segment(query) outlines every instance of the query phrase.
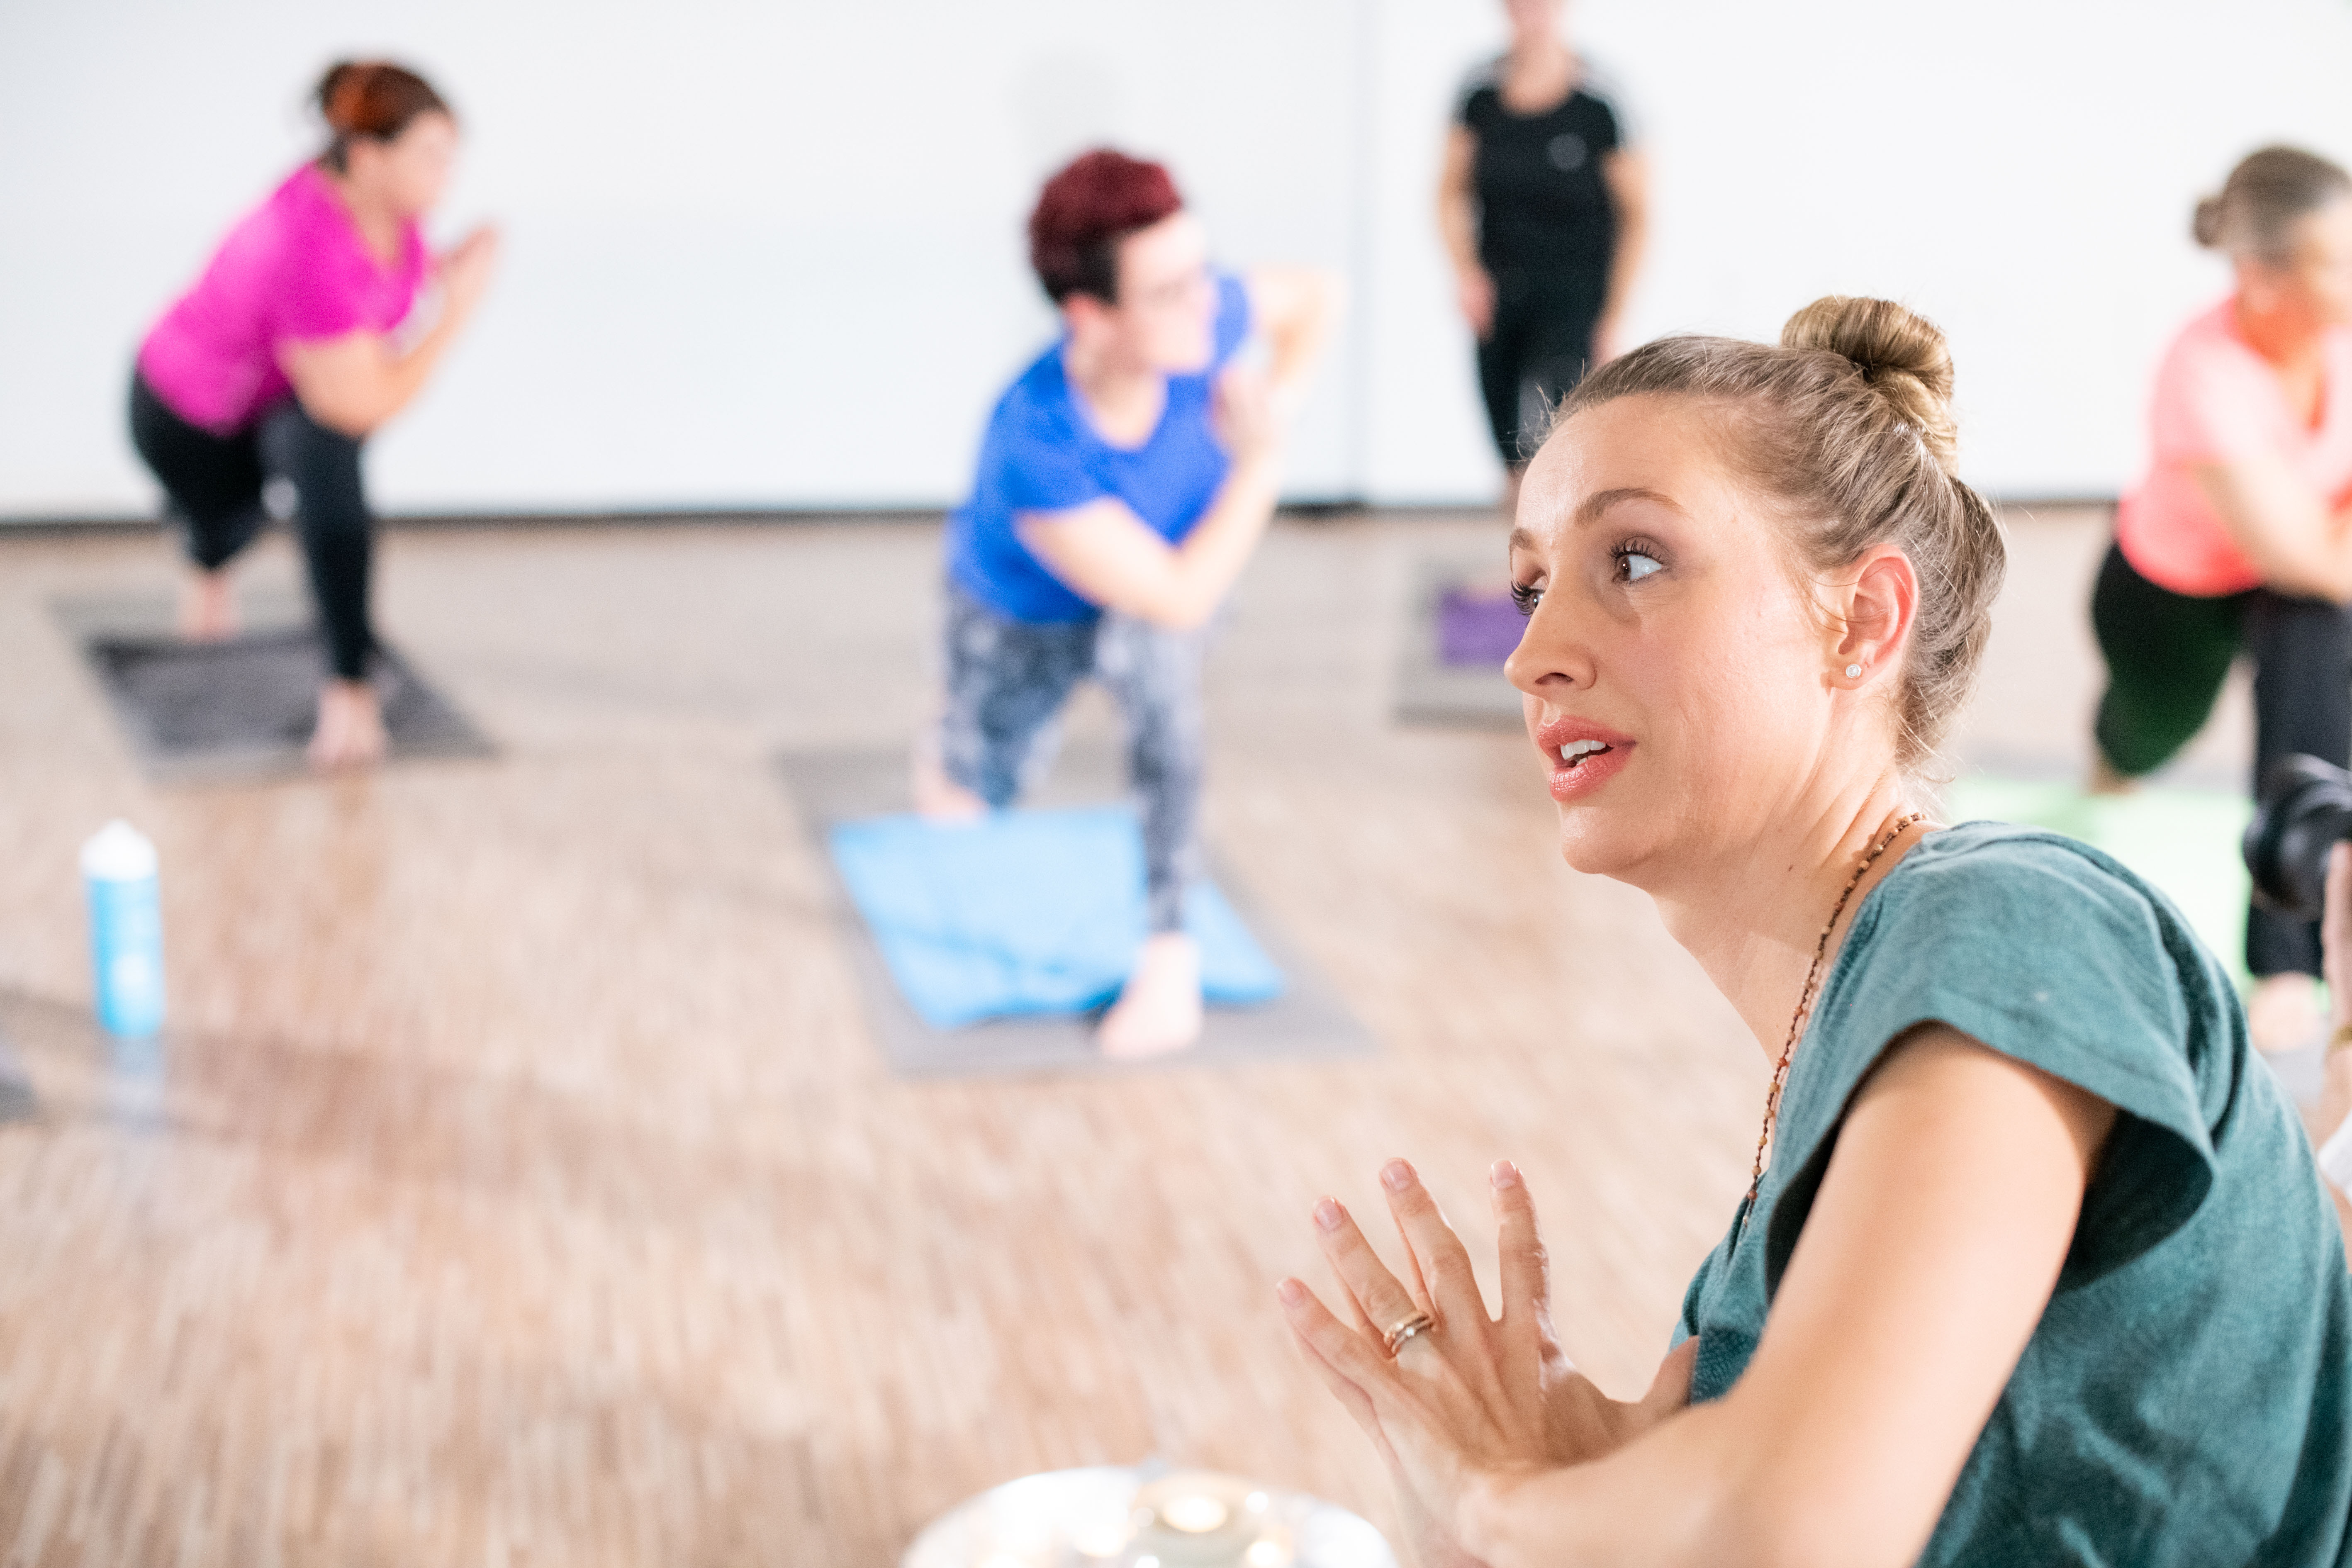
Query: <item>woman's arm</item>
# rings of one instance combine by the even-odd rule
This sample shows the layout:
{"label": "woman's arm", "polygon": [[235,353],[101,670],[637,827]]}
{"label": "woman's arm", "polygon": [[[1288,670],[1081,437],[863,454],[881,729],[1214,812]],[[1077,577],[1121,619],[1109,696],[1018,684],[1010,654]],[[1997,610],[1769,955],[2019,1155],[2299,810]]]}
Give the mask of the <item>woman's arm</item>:
{"label": "woman's arm", "polygon": [[354,438],[364,437],[401,410],[424,387],[441,356],[467,323],[488,283],[499,244],[494,230],[476,230],[440,263],[443,300],[439,318],[421,339],[403,352],[383,334],[364,331],[312,342],[290,341],[278,345],[278,359],[305,412],[319,423]]}
{"label": "woman's arm", "polygon": [[2284,592],[2341,602],[2352,601],[2352,507],[2331,510],[2316,489],[2284,458],[2273,457],[2200,465],[2190,469],[2200,490],[2219,517],[2234,543],[2263,574],[2266,585]]}
{"label": "woman's arm", "polygon": [[1295,414],[1332,331],[1345,300],[1345,283],[1339,274],[1320,268],[1276,266],[1253,268],[1244,279],[1252,321],[1270,345],[1267,375],[1276,415],[1285,420]]}
{"label": "woman's arm", "polygon": [[[1477,1336],[1446,1330],[1393,1361],[1302,1292],[1286,1301],[1295,1329],[1391,1460],[1412,1500],[1465,1556],[1500,1568],[1583,1561],[1706,1564],[1897,1565],[1912,1562],[1933,1529],[1960,1469],[2047,1304],[2072,1239],[2084,1190],[2115,1115],[2107,1103],[1941,1026],[1926,1026],[1897,1044],[1856,1098],[1749,1366],[1725,1399],[1641,1425],[1621,1442],[1600,1422],[1575,1463],[1552,1446],[1511,1441],[1506,1408],[1520,1396]],[[1542,1310],[1506,1300],[1504,1338],[1513,1313]],[[1408,1221],[1417,1259],[1428,1244]]]}
{"label": "woman's arm", "polygon": [[1233,460],[1226,478],[1207,512],[1180,544],[1171,545],[1121,501],[1108,498],[1061,511],[1020,514],[1014,521],[1018,539],[1060,581],[1087,601],[1174,630],[1196,627],[1210,619],[1245,564],[1273,513],[1278,497],[1281,426],[1265,374],[1236,365],[1221,375],[1216,391],[1218,422]]}
{"label": "woman's arm", "polygon": [[1616,241],[1602,310],[1595,330],[1595,358],[1602,363],[1622,353],[1622,321],[1647,248],[1649,219],[1648,170],[1645,157],[1636,149],[1621,147],[1603,155],[1601,168],[1617,219]]}
{"label": "woman's arm", "polygon": [[1492,329],[1495,287],[1478,257],[1478,207],[1475,186],[1475,168],[1477,151],[1476,133],[1458,122],[1449,127],[1444,150],[1437,203],[1438,228],[1455,273],[1459,305],[1475,335],[1483,341]]}

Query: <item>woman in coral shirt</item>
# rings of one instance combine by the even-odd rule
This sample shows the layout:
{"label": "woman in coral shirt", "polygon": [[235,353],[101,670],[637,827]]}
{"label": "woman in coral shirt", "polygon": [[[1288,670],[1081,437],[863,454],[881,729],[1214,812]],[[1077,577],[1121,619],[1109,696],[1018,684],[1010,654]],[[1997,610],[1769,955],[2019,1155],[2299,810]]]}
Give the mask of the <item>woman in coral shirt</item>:
{"label": "woman in coral shirt", "polygon": [[[2256,784],[2273,758],[2299,752],[2345,764],[2352,748],[2352,178],[2332,163],[2294,148],[2268,147],[2247,156],[2194,216],[2197,240],[2229,255],[2237,279],[2234,294],[2189,322],[2163,359],[2151,406],[2152,463],[2145,481],[2118,509],[2116,538],[2094,592],[2093,616],[2111,679],[2095,721],[2102,784],[2116,788],[2167,762],[2203,724],[2231,660],[2242,650],[2255,666]],[[2321,971],[2317,926],[2252,909],[2245,958],[2260,983],[2248,1008],[2256,1043],[2274,1051],[2305,1044],[2321,1026],[2313,980]]]}

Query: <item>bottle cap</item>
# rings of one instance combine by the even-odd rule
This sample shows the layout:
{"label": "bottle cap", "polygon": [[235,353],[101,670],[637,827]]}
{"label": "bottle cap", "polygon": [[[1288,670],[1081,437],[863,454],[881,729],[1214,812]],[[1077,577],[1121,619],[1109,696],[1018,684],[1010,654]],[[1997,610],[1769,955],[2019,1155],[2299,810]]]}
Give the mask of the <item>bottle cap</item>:
{"label": "bottle cap", "polygon": [[114,819],[86,841],[79,855],[83,875],[95,880],[116,881],[139,880],[157,875],[158,853],[151,841],[123,819]]}

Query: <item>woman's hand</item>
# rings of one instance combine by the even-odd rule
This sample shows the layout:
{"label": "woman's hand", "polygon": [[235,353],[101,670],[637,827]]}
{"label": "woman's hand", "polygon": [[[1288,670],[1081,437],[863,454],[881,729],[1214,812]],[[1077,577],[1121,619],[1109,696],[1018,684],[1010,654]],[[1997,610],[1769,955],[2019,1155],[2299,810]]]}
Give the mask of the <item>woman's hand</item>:
{"label": "woman's hand", "polygon": [[438,259],[438,271],[448,311],[459,321],[469,315],[487,289],[496,265],[501,239],[494,226],[480,226]]}
{"label": "woman's hand", "polygon": [[1220,374],[1215,384],[1213,414],[1215,428],[1234,465],[1243,466],[1269,459],[1277,454],[1284,432],[1282,419],[1276,406],[1269,378],[1263,369],[1245,363],[1234,363]]}
{"label": "woman's hand", "polygon": [[[1499,1161],[1492,1173],[1501,1263],[1502,1317],[1490,1319],[1464,1247],[1409,1164],[1400,1159],[1383,1168],[1382,1184],[1412,1265],[1410,1289],[1387,1269],[1342,1206],[1327,1197],[1315,1209],[1318,1240],[1344,1287],[1346,1321],[1332,1315],[1300,1281],[1285,1279],[1277,1292],[1306,1357],[1366,1432],[1390,1467],[1419,1557],[1426,1564],[1462,1564],[1475,1562],[1463,1548],[1465,1510],[1481,1487],[1518,1474],[1584,1462],[1612,1451],[1686,1403],[1693,1344],[1667,1357],[1648,1396],[1636,1405],[1609,1400],[1568,1362],[1549,1322],[1547,1262],[1531,1202],[1516,1167]],[[1385,1334],[1419,1311],[1437,1321],[1388,1355]]]}
{"label": "woman's hand", "polygon": [[1464,317],[1479,341],[1486,341],[1492,331],[1496,297],[1496,288],[1491,275],[1479,266],[1461,269],[1457,275],[1457,300]]}

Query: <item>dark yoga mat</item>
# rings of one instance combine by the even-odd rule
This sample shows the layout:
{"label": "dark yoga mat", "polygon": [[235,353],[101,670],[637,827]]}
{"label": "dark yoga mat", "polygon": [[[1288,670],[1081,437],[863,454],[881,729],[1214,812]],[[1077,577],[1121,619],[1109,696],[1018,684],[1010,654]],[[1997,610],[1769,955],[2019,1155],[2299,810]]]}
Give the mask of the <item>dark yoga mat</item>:
{"label": "dark yoga mat", "polygon": [[[168,613],[154,601],[61,601],[55,608],[102,684],[148,774],[167,781],[277,774],[302,771],[326,661],[322,639],[315,627],[301,625],[265,626],[217,643],[188,643],[155,625]],[[460,712],[428,685],[396,649],[379,644],[373,678],[382,697],[392,758],[488,756],[492,747]]]}
{"label": "dark yoga mat", "polygon": [[1519,694],[1504,677],[1501,666],[1517,641],[1518,616],[1498,583],[1499,543],[1492,553],[1423,559],[1414,563],[1394,689],[1394,714],[1398,721],[1517,729],[1523,721]]}
{"label": "dark yoga mat", "polygon": [[[902,813],[909,808],[908,757],[901,752],[786,753],[776,761],[784,785],[801,810],[814,852],[826,868],[832,907],[869,1026],[892,1069],[902,1077],[929,1078],[1063,1071],[1108,1071],[1139,1066],[1235,1066],[1259,1062],[1365,1059],[1376,1052],[1375,1041],[1348,1011],[1333,989],[1222,870],[1216,879],[1256,939],[1284,973],[1285,993],[1274,1002],[1248,1007],[1210,1007],[1202,1041],[1188,1050],[1139,1064],[1105,1061],[1091,1040],[1097,1016],[1037,1016],[995,1020],[952,1029],[934,1029],[918,1016],[899,989],[870,930],[859,916],[824,842],[835,824]],[[1119,798],[1118,765],[1109,752],[1074,747],[1034,796],[1039,806],[1097,803]]]}

